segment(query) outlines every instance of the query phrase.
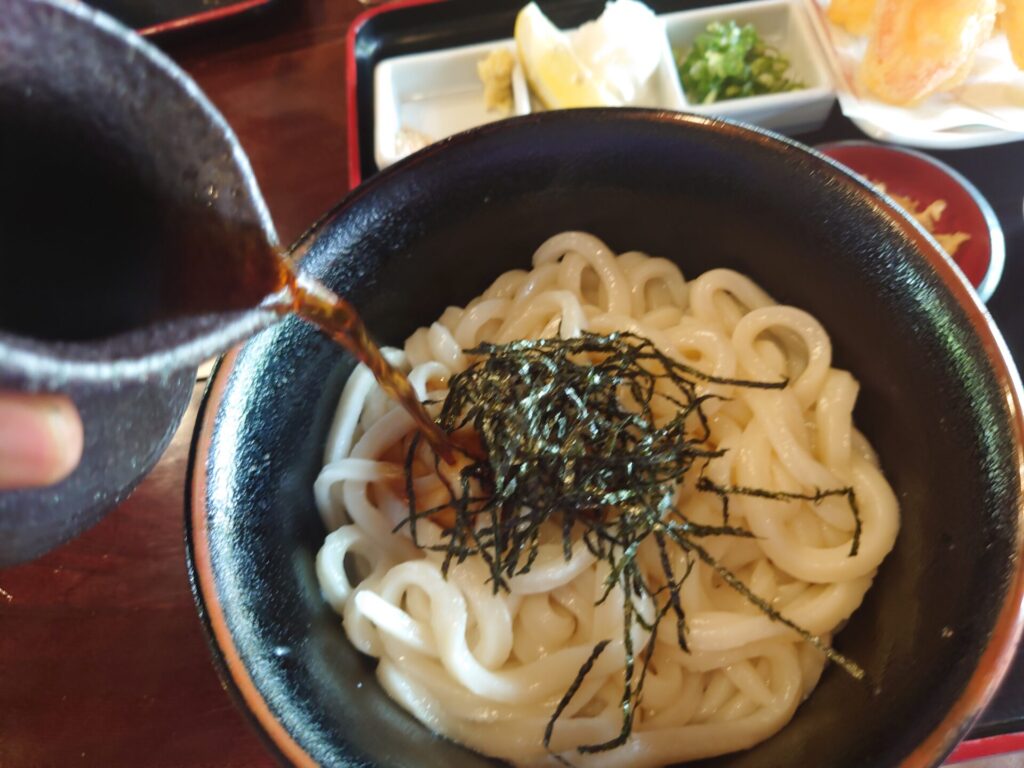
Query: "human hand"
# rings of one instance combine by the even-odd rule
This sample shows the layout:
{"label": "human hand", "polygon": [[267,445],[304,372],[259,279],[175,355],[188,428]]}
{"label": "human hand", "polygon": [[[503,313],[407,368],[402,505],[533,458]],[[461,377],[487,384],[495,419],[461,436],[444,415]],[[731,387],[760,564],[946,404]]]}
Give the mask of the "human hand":
{"label": "human hand", "polygon": [[83,447],[83,427],[77,410],[68,397],[56,395],[35,395],[0,391],[0,491],[50,485],[68,476],[79,463]]}

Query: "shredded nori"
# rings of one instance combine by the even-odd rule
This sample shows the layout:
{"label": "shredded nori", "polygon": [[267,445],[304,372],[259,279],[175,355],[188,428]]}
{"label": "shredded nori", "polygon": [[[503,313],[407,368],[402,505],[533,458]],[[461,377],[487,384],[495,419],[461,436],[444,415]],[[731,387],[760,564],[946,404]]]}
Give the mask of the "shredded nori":
{"label": "shredded nori", "polygon": [[[448,486],[449,500],[438,506],[418,511],[412,478],[419,437],[411,439],[406,458],[406,489],[409,505],[410,534],[418,546],[416,522],[423,518],[444,518],[443,542],[426,548],[444,552],[443,572],[472,556],[480,556],[489,568],[493,591],[507,590],[509,578],[528,572],[537,558],[541,526],[550,521],[561,526],[564,556],[569,560],[574,542],[579,540],[611,569],[599,602],[604,602],[617,584],[623,591],[625,665],[621,733],[607,742],[576,747],[579,753],[607,751],[623,744],[630,735],[661,618],[674,614],[678,644],[686,652],[686,620],[678,592],[697,561],[705,562],[727,584],[773,620],[788,626],[859,680],[864,671],[816,636],[787,619],[711,556],[700,540],[713,536],[754,537],[750,531],[728,524],[728,499],[735,494],[778,500],[805,500],[816,503],[829,496],[846,496],[856,521],[850,556],[857,552],[862,527],[852,487],[799,494],[713,483],[703,470],[725,451],[709,447],[710,427],[703,405],[718,395],[700,393],[702,384],[732,385],[746,388],[783,389],[787,381],[765,382],[710,376],[659,351],[651,340],[624,331],[604,336],[587,333],[571,339],[555,338],[480,345],[465,352],[474,362],[450,379],[438,422],[449,436],[473,430],[481,450],[468,449],[453,441],[470,462],[460,471],[459,489]],[[706,525],[691,521],[675,504],[678,488],[695,464],[701,465],[695,490],[717,494],[722,500],[722,525]],[[543,737],[548,749],[555,724],[610,641],[598,643],[551,716]],[[658,549],[664,586],[649,585],[635,559],[641,543],[652,537]],[[631,630],[636,625],[651,633],[637,671]],[[676,415],[659,425],[652,406],[660,397],[675,406]],[[650,597],[658,609],[652,623],[643,618],[633,600]],[[669,550],[673,545],[685,552],[686,572],[674,573]],[[442,480],[439,457],[433,464]]]}

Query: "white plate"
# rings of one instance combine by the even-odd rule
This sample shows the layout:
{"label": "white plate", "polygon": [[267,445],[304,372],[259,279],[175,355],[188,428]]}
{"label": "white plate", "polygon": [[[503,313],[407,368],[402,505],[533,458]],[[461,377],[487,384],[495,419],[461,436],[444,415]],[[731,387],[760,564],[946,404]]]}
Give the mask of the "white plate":
{"label": "white plate", "polygon": [[855,116],[849,118],[861,131],[877,141],[934,150],[945,150],[966,149],[1008,143],[1024,140],[1024,133],[1015,133],[997,129],[978,126],[966,127],[937,132],[898,131],[882,127],[869,120]]}
{"label": "white plate", "polygon": [[[978,147],[1024,140],[1024,125],[1019,132],[988,124],[931,127],[902,121],[900,112],[911,113],[911,109],[879,104],[877,108],[859,98],[844,74],[846,69],[837,50],[834,35],[846,34],[833,26],[826,16],[827,0],[805,0],[807,13],[833,74],[833,80],[844,115],[866,134],[879,141],[929,149],[948,150]],[[953,94],[941,94],[929,98],[945,100],[950,108],[959,107]],[[875,118],[864,115],[865,110],[875,114]],[[943,108],[941,115],[946,116],[945,105],[940,104]]]}
{"label": "white plate", "polygon": [[[786,133],[798,133],[819,128],[825,122],[835,97],[827,62],[801,0],[758,0],[659,15],[666,28],[659,67],[634,106],[646,106],[732,118]],[[501,119],[506,115],[485,110],[482,85],[477,76],[476,65],[498,46],[515,50],[514,40],[510,39],[391,58],[378,63],[374,72],[375,158],[379,168],[384,168],[421,147],[466,129]],[[710,22],[730,20],[754,24],[763,38],[789,58],[795,76],[806,84],[807,88],[787,93],[740,98],[707,105],[690,105],[685,98],[674,61],[673,46],[685,51]],[[514,115],[524,115],[538,108],[532,101],[520,66],[513,74]]]}

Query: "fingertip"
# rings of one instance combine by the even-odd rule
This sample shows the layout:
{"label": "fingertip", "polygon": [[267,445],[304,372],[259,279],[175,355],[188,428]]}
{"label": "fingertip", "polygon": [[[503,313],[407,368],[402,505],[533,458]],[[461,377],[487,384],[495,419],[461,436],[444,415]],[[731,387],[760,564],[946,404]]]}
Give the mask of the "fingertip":
{"label": "fingertip", "polygon": [[48,484],[59,482],[69,476],[79,464],[82,455],[84,443],[84,429],[78,410],[67,396],[48,396],[46,404],[52,439],[50,477]]}
{"label": "fingertip", "polygon": [[64,479],[72,473],[79,462],[83,451],[84,431],[79,413],[70,399],[61,395],[31,395],[16,393],[0,393],[0,489],[15,489],[51,485]]}

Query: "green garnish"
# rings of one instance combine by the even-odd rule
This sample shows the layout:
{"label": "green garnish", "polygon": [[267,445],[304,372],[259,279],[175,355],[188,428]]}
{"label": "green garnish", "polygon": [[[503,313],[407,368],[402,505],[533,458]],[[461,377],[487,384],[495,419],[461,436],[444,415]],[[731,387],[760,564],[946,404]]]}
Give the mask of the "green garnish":
{"label": "green garnish", "polygon": [[680,77],[688,99],[693,103],[708,104],[727,99],[797,90],[805,87],[803,83],[786,76],[791,63],[781,53],[761,40],[755,27],[749,24],[741,27],[733,20],[712,23],[696,39],[693,46],[684,57],[677,53],[676,59]]}
{"label": "green garnish", "polygon": [[[851,554],[855,554],[860,535],[860,522],[852,488],[826,490],[807,495],[712,483],[703,470],[725,452],[709,446],[710,428],[703,406],[716,396],[699,392],[701,382],[764,389],[784,389],[787,381],[763,382],[709,376],[659,351],[651,340],[625,331],[603,336],[587,333],[572,339],[557,338],[482,345],[465,352],[476,360],[464,371],[452,377],[438,422],[449,435],[472,430],[480,444],[477,451],[456,448],[471,460],[460,472],[459,489],[448,486],[448,501],[428,509],[417,509],[413,467],[419,443],[418,433],[411,439],[405,465],[409,515],[397,528],[407,525],[417,546],[417,520],[444,518],[443,542],[427,548],[445,553],[442,570],[477,555],[487,564],[494,592],[508,588],[508,580],[531,569],[538,554],[542,525],[551,522],[560,528],[565,560],[578,540],[610,568],[600,603],[619,585],[623,593],[625,665],[621,732],[610,741],[576,747],[579,753],[601,752],[622,745],[630,735],[661,619],[672,614],[679,648],[687,651],[685,617],[678,592],[696,563],[703,562],[768,617],[789,627],[857,679],[864,671],[816,636],[783,616],[711,555],[703,539],[716,536],[753,537],[749,530],[728,524],[728,496],[747,495],[776,500],[805,499],[815,504],[830,496],[847,496],[856,524]],[[708,525],[690,521],[676,503],[677,490],[696,467],[694,490],[722,498],[722,524]],[[608,644],[609,638],[597,644],[551,716],[543,739],[548,748],[555,724]],[[640,545],[649,540],[657,550],[662,572],[654,584],[642,573],[637,557]],[[630,632],[636,625],[651,633],[645,650],[637,655]],[[652,405],[667,400],[677,415],[656,421]],[[635,601],[648,598],[654,603],[654,617],[644,617]],[[681,560],[686,565],[676,570],[671,563]]]}

